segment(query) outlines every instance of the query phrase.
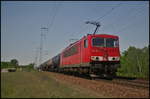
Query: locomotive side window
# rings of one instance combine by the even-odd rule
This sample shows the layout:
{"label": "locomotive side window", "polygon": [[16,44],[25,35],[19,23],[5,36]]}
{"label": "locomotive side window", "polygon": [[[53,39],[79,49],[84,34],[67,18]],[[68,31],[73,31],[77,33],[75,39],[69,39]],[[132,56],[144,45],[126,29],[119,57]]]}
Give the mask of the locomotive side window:
{"label": "locomotive side window", "polygon": [[97,37],[92,39],[92,44],[93,46],[104,47],[105,43],[104,45],[104,38]]}
{"label": "locomotive side window", "polygon": [[76,45],[74,46],[73,46],[64,52],[63,56],[66,57],[71,56],[78,53],[78,46]]}
{"label": "locomotive side window", "polygon": [[87,48],[88,47],[88,43],[87,39],[85,40],[84,41],[84,48]]}

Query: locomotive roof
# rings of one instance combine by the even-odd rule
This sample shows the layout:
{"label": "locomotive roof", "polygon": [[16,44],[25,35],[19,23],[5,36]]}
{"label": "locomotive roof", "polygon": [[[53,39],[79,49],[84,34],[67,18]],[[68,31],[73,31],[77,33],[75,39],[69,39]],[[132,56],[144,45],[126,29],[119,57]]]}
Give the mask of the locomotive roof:
{"label": "locomotive roof", "polygon": [[111,36],[118,37],[117,35],[105,34],[87,34],[88,37],[88,35],[95,36],[93,35],[98,36],[98,35],[101,36],[105,36],[103,35],[107,36]]}
{"label": "locomotive roof", "polygon": [[67,49],[68,48],[69,48],[81,40],[85,37],[90,36],[102,36],[115,37],[119,37],[115,35],[105,34],[87,34],[87,35],[82,37],[80,40],[76,41],[73,43],[72,43],[63,50],[63,51]]}

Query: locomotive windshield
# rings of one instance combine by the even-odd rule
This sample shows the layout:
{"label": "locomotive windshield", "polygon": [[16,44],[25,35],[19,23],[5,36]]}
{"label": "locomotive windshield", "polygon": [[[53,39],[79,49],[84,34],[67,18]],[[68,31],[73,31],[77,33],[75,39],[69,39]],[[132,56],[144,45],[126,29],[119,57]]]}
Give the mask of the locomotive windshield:
{"label": "locomotive windshield", "polygon": [[118,39],[110,38],[103,38],[97,37],[92,39],[92,44],[93,46],[102,47],[118,47]]}
{"label": "locomotive windshield", "polygon": [[93,46],[104,47],[104,38],[102,38],[96,37],[98,38],[93,38],[92,42],[93,44]]}
{"label": "locomotive windshield", "polygon": [[118,47],[118,40],[116,39],[111,38],[107,38],[106,41],[106,47]]}

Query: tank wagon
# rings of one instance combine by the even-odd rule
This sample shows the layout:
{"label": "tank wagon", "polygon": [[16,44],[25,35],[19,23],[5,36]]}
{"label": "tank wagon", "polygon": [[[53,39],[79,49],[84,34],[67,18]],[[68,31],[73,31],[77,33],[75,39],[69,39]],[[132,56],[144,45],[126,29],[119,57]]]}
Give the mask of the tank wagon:
{"label": "tank wagon", "polygon": [[116,72],[118,67],[120,67],[120,58],[119,41],[119,37],[114,35],[102,34],[89,34],[83,37],[79,40],[71,44],[67,47],[59,54],[51,59],[40,65],[40,66],[42,70],[52,71],[65,72],[63,71],[73,72],[77,72],[82,73],[99,75],[108,76],[115,76]]}
{"label": "tank wagon", "polygon": [[43,70],[44,71],[50,70],[53,71],[58,69],[60,65],[60,54],[57,55],[53,57],[53,58],[48,60],[40,65],[39,69]]}

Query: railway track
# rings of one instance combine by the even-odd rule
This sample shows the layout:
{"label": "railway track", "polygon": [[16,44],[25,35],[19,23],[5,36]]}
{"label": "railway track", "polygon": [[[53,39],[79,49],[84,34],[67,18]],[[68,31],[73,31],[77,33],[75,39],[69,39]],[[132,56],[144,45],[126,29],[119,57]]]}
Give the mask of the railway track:
{"label": "railway track", "polygon": [[[149,83],[148,79],[147,81],[142,79],[135,78],[123,77],[116,77],[110,80],[109,78],[109,80],[105,78],[98,77],[94,76],[90,77],[92,76],[85,75],[81,74],[83,75],[77,73],[72,75],[72,76],[81,77],[82,78],[89,79],[93,80],[100,81],[108,83],[119,84],[120,85],[136,88],[140,88],[149,89]],[[70,75],[71,74],[65,73],[66,74]]]}
{"label": "railway track", "polygon": [[[107,96],[110,95],[110,97],[121,98],[145,98],[149,97],[149,89],[146,88],[139,85],[139,86],[134,84],[134,85],[132,84],[127,83],[126,85],[123,79],[119,79],[119,82],[118,79],[114,78],[113,80],[108,80],[103,78],[103,79],[99,77],[95,78],[96,79],[92,79],[88,76],[80,75],[75,74],[77,75],[69,75],[68,73],[68,75],[60,73],[52,73],[55,78],[61,82],[63,82],[69,84],[80,86],[82,89],[82,87],[86,89],[87,90],[93,91],[95,93],[100,94],[100,93]],[[136,79],[131,80],[131,82],[133,81],[134,82],[141,83],[146,81],[143,81],[145,80],[139,81],[136,77]],[[128,81],[128,80],[125,79],[125,81]],[[148,85],[149,83],[146,82]],[[129,81],[130,82],[130,79]]]}
{"label": "railway track", "polygon": [[113,82],[119,84],[132,87],[141,88],[149,88],[149,84],[145,83],[138,82],[125,80],[114,79]]}
{"label": "railway track", "polygon": [[116,78],[118,79],[114,78],[113,80],[109,80],[97,78],[94,80],[101,81],[102,81],[115,84],[119,84],[125,86],[136,88],[140,88],[149,89],[149,81],[140,80],[136,79],[134,80],[120,79]]}

